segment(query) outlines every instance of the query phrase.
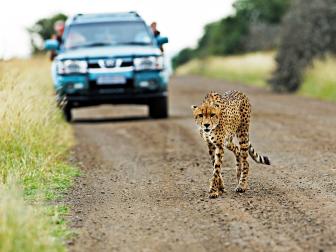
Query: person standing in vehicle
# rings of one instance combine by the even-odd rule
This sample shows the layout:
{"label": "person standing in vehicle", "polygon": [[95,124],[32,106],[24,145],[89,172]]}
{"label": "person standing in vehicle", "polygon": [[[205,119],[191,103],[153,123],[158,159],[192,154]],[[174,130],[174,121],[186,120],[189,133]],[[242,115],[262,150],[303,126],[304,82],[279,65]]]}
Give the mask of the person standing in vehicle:
{"label": "person standing in vehicle", "polygon": [[160,35],[160,31],[157,30],[157,23],[156,22],[152,22],[150,26],[154,35],[155,38],[159,36]]}
{"label": "person standing in vehicle", "polygon": [[[161,31],[157,30],[157,24],[154,20],[154,22],[152,22],[150,26],[155,38],[158,38],[156,37],[160,36],[160,32]],[[164,51],[162,45],[161,47],[160,45],[160,49],[163,54]]]}
{"label": "person standing in vehicle", "polygon": [[[62,38],[64,31],[65,26],[64,21],[60,20],[58,21],[56,21],[54,25],[55,34],[52,35],[52,39],[54,39],[58,41],[58,42],[60,46],[62,42]],[[57,56],[57,52],[55,51],[51,51],[50,56],[50,60],[52,60]]]}

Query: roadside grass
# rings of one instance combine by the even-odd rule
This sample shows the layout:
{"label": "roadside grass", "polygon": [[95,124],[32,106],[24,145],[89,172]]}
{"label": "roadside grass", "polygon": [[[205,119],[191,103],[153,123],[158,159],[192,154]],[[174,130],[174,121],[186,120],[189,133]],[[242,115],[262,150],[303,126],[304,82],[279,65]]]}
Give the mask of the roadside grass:
{"label": "roadside grass", "polygon": [[[258,52],[241,55],[224,57],[210,57],[202,60],[198,59],[193,60],[184,65],[180,66],[176,71],[176,75],[188,75],[186,74],[198,75],[240,83],[250,85],[261,87],[267,87],[267,79],[269,79],[275,67],[275,62],[274,60],[275,52]],[[322,59],[315,60],[312,65],[306,69],[301,87],[298,93],[305,96],[314,97],[325,100],[336,101],[336,75],[334,74],[336,67],[336,57],[330,56],[330,55]]]}
{"label": "roadside grass", "polygon": [[0,61],[0,98],[1,102],[0,115],[0,251],[65,251],[63,242],[69,234],[63,217],[67,210],[65,206],[52,204],[51,200],[56,200],[71,184],[74,176],[78,175],[78,170],[67,163],[68,152],[74,142],[71,127],[64,122],[60,111],[56,108],[50,76],[50,65],[45,57],[41,57],[27,60]]}
{"label": "roadside grass", "polygon": [[298,93],[307,96],[312,97],[316,97],[322,99],[332,101],[336,101],[336,76],[335,72],[336,68],[336,57],[333,57],[329,55],[322,60],[317,60],[313,62],[312,66],[308,68],[304,76],[304,83]]}
{"label": "roadside grass", "polygon": [[252,53],[238,56],[216,57],[211,57],[201,60],[196,59],[178,68],[176,72],[177,75],[184,75],[189,74],[202,75],[207,77],[226,80],[236,82],[241,82],[248,85],[252,85],[262,87],[266,86],[266,80],[270,75],[275,66],[273,58],[275,53],[271,52],[261,52],[259,53]]}

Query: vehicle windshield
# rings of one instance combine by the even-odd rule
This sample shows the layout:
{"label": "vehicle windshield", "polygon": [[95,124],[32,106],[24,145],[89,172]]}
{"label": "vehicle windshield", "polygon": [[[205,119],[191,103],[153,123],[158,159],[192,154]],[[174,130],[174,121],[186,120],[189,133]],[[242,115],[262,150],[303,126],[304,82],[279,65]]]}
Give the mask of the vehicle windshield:
{"label": "vehicle windshield", "polygon": [[84,47],[98,46],[121,45],[152,45],[152,38],[148,30],[143,22],[129,22],[106,22],[96,23],[76,24],[69,27],[69,30],[65,39],[64,48],[69,49]]}

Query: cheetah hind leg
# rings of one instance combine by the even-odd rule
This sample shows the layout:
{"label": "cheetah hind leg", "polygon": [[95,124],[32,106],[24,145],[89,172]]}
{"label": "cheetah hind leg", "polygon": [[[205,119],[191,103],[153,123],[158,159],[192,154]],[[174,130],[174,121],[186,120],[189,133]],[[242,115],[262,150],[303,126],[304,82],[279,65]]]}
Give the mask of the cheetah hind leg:
{"label": "cheetah hind leg", "polygon": [[226,148],[234,153],[234,154],[236,158],[236,173],[237,183],[239,183],[241,175],[242,169],[242,165],[240,155],[240,151],[238,146],[237,146],[232,142],[233,138],[231,137],[229,137],[226,142]]}
{"label": "cheetah hind leg", "polygon": [[239,137],[240,145],[240,159],[242,167],[241,168],[241,174],[239,182],[235,190],[236,190],[236,192],[242,193],[246,191],[248,188],[248,180],[249,168],[249,164],[247,160],[248,156],[248,151],[249,145],[248,134],[247,132],[243,132]]}

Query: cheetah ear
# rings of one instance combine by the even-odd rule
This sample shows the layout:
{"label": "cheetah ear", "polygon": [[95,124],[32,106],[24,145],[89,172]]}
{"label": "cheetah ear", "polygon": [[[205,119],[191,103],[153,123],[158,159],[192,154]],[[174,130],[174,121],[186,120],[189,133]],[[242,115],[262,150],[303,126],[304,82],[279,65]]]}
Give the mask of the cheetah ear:
{"label": "cheetah ear", "polygon": [[197,107],[196,105],[191,105],[191,109],[194,111]]}

